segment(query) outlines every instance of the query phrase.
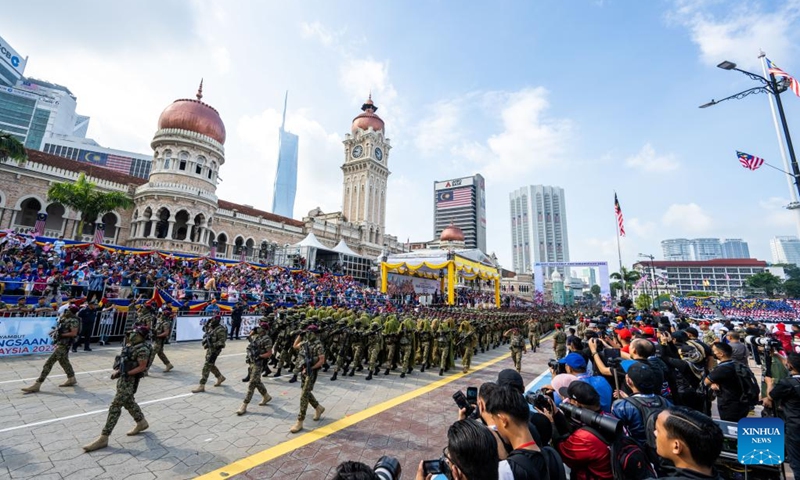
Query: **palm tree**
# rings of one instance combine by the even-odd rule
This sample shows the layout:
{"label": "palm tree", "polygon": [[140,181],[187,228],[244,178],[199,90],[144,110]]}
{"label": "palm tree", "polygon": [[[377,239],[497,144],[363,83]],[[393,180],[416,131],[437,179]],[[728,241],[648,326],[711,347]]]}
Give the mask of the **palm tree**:
{"label": "palm tree", "polygon": [[80,218],[75,239],[80,239],[85,222],[94,222],[104,214],[120,208],[125,209],[130,208],[135,204],[127,194],[119,192],[100,192],[95,184],[87,180],[84,173],[80,173],[79,177],[75,183],[62,182],[52,184],[48,190],[47,197],[49,201],[54,201],[80,212]]}
{"label": "palm tree", "polygon": [[13,136],[11,134],[4,132],[0,132],[0,160],[10,159],[15,160],[19,163],[23,163],[27,158],[27,153],[23,144]]}
{"label": "palm tree", "polygon": [[622,266],[620,272],[615,272],[609,275],[613,279],[617,281],[611,285],[617,290],[621,289],[628,292],[631,291],[633,285],[641,278],[641,274],[635,270],[629,270]]}

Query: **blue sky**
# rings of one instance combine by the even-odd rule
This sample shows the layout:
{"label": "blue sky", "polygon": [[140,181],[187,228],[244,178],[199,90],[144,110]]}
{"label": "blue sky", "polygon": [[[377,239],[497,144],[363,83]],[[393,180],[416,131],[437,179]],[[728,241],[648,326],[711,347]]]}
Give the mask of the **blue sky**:
{"label": "blue sky", "polygon": [[[26,74],[66,85],[78,96],[79,111],[92,117],[88,134],[103,145],[147,153],[159,114],[173,99],[193,96],[200,78],[205,78],[204,100],[219,110],[228,130],[220,198],[269,209],[277,155],[277,136],[284,91],[290,90],[287,128],[300,136],[300,172],[295,217],[300,218],[317,205],[327,212],[341,209],[342,138],[370,90],[392,141],[386,230],[402,239],[425,240],[432,236],[433,181],[480,173],[487,178],[488,250],[496,252],[504,266],[511,267],[508,192],[527,184],[559,185],[566,190],[571,260],[605,260],[617,265],[612,194],[617,190],[626,220],[627,237],[622,240],[623,260],[631,264],[639,252],[661,256],[660,239],[679,237],[745,238],[754,256],[770,261],[769,238],[797,233],[793,217],[781,207],[789,201],[785,177],[765,167],[753,173],[738,166],[736,149],[755,154],[780,167],[781,161],[766,95],[759,95],[698,110],[699,105],[757,85],[742,75],[714,67],[725,59],[760,73],[759,48],[787,72],[800,76],[798,49],[800,2],[702,1],[469,1],[349,2],[143,1],[134,6],[107,2],[76,1],[65,4],[33,0],[28,10],[48,13],[0,19],[0,34],[19,52],[29,57]],[[790,127],[800,126],[800,98],[783,95]]]}

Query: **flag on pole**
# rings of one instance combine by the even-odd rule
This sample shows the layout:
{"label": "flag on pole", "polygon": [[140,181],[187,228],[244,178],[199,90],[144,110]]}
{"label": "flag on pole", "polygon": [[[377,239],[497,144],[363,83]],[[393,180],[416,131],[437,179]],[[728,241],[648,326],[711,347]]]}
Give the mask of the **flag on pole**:
{"label": "flag on pole", "polygon": [[777,77],[783,77],[788,79],[790,88],[796,95],[800,97],[800,83],[793,77],[784,71],[772,62],[767,58],[766,59],[767,65],[769,73]]}
{"label": "flag on pole", "polygon": [[47,217],[47,213],[38,213],[34,228],[36,236],[41,236],[44,234]]}
{"label": "flag on pole", "polygon": [[242,263],[244,263],[246,259],[247,249],[247,247],[245,246],[241,246],[240,249],[240,256],[239,261]]}
{"label": "flag on pole", "polygon": [[105,234],[105,226],[103,222],[98,222],[95,226],[95,233],[93,243],[98,244],[102,244]]}
{"label": "flag on pole", "polygon": [[209,258],[215,259],[217,254],[217,250],[218,242],[216,241],[212,241],[212,243],[209,256],[211,257]]}
{"label": "flag on pole", "polygon": [[615,192],[614,199],[614,207],[619,231],[619,235],[625,237],[625,231],[624,227],[623,216],[619,202]]}
{"label": "flag on pole", "polygon": [[764,159],[753,155],[748,154],[743,152],[737,151],[737,156],[742,166],[747,169],[754,171],[764,164]]}

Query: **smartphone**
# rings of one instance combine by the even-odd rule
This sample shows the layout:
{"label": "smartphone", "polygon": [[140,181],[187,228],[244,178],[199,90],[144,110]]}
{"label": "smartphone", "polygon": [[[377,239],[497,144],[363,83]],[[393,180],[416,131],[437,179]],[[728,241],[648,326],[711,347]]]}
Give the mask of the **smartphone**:
{"label": "smartphone", "polygon": [[477,405],[478,389],[477,387],[468,387],[466,391],[466,398],[468,402],[472,405]]}
{"label": "smartphone", "polygon": [[440,460],[423,460],[423,469],[424,475],[433,474],[439,474],[443,473],[441,468],[441,464]]}
{"label": "smartphone", "polygon": [[473,409],[463,392],[458,391],[453,394],[453,398],[459,409],[466,409],[467,415],[469,416]]}

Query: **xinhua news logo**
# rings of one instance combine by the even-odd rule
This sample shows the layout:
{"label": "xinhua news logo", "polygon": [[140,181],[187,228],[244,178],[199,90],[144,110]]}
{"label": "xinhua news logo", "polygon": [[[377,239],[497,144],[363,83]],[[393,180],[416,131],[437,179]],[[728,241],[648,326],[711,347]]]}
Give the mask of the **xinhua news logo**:
{"label": "xinhua news logo", "polygon": [[759,464],[764,465],[778,465],[784,461],[784,421],[778,418],[752,418],[748,417],[739,421],[737,438],[738,442],[738,457],[739,463],[747,465]]}

